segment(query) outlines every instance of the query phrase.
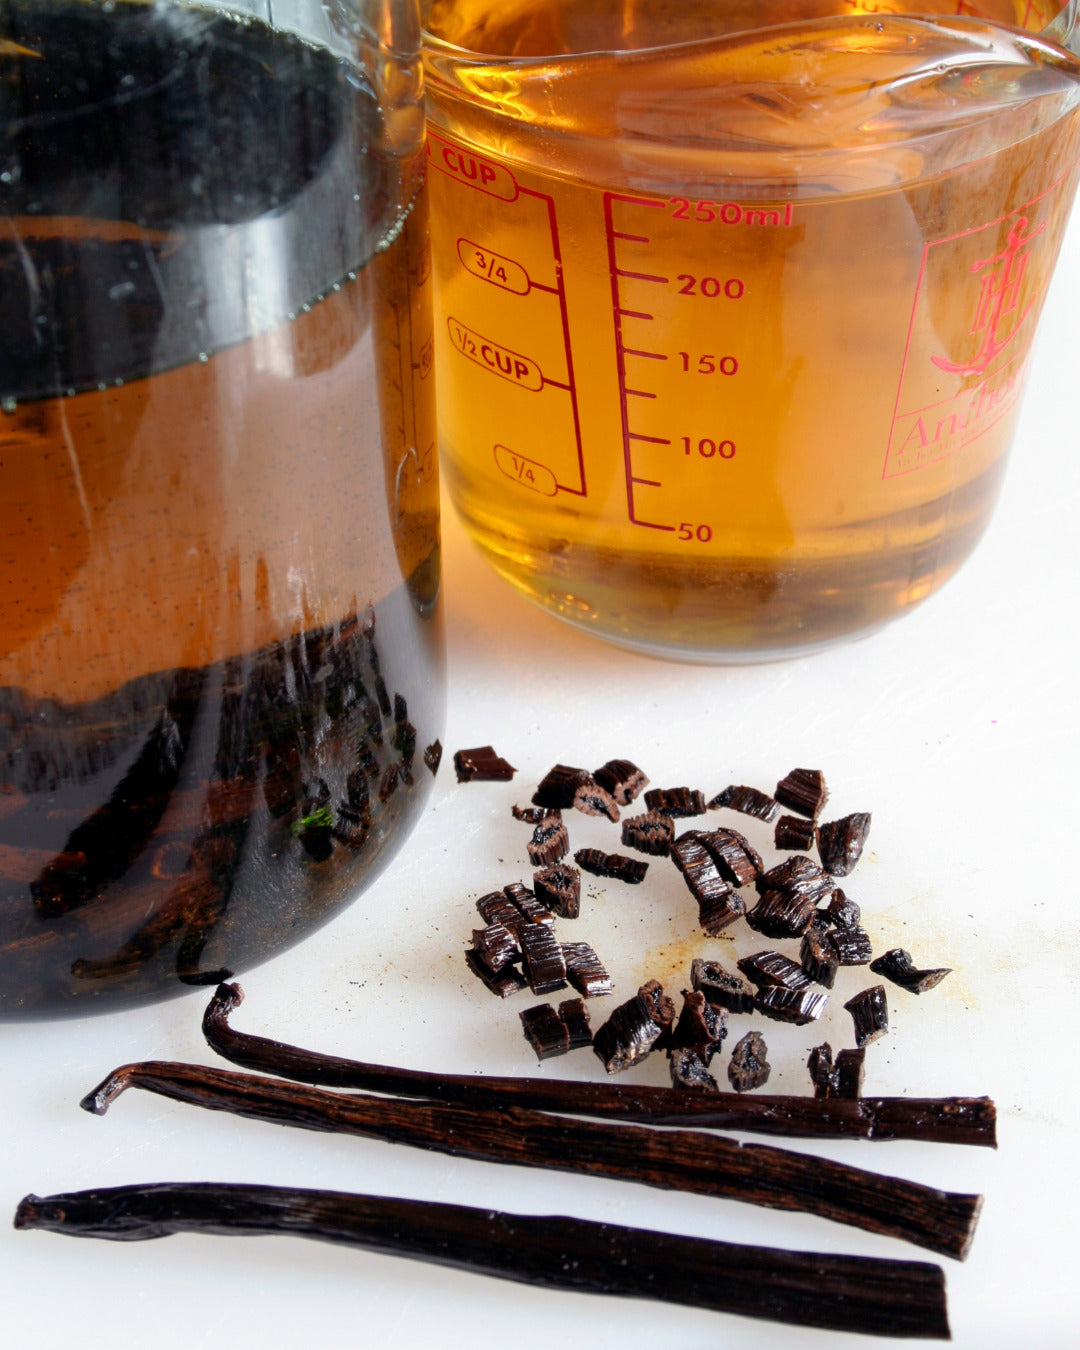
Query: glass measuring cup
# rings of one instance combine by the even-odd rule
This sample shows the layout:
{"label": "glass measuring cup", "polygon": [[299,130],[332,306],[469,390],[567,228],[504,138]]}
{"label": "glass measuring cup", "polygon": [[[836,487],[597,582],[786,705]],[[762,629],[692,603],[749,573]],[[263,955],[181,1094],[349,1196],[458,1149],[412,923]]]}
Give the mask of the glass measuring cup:
{"label": "glass measuring cup", "polygon": [[1080,133],[1077,3],[1058,14],[1024,0],[926,1],[916,6],[884,0],[750,0],[687,5],[641,0],[430,0],[425,15],[441,442],[450,493],[469,531],[494,567],[530,597],[595,634],[650,652],[700,660],[752,659],[801,652],[882,625],[933,592],[964,560],[985,527],[998,493],[1038,318],[1076,186]]}
{"label": "glass measuring cup", "polygon": [[337,914],[385,864],[417,817],[435,769],[443,690],[430,300],[417,6],[409,0],[364,0],[215,7],[82,0],[11,0],[0,16],[0,938],[0,1015],[22,1018],[125,1007],[208,982],[273,955]]}

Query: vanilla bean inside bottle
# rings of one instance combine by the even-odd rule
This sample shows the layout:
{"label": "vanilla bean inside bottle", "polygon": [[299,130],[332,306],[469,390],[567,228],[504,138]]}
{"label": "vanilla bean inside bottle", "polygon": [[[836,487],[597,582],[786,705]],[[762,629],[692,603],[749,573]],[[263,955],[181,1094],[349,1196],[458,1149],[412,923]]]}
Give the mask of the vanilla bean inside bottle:
{"label": "vanilla bean inside bottle", "polygon": [[[31,1017],[133,1006],[270,957],[334,915],[381,868],[419,813],[438,760],[443,684],[428,245],[419,104],[390,106],[368,80],[356,37],[335,8],[319,45],[238,14],[182,5],[0,3],[0,1016]],[[411,89],[404,49],[394,89]]]}

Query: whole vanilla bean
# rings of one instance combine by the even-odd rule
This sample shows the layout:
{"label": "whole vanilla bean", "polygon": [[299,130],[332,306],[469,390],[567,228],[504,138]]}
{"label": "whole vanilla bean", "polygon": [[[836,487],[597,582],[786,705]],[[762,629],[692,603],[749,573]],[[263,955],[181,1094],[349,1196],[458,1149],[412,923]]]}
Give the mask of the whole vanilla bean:
{"label": "whole vanilla bean", "polygon": [[509,1103],[535,1110],[661,1124],[682,1124],[698,1128],[722,1128],[801,1138],[849,1136],[875,1140],[904,1139],[996,1147],[996,1109],[990,1098],[817,1098],[806,1096],[742,1096],[733,1092],[698,1094],[663,1087],[532,1078],[440,1074],[361,1062],[305,1050],[279,1041],[235,1031],[228,1023],[229,1014],[243,1001],[243,991],[236,983],[219,986],[203,1018],[203,1031],[212,1050],[239,1066],[318,1086],[342,1088],[482,1106]]}
{"label": "whole vanilla bean", "polygon": [[741,1245],[556,1216],[520,1216],[443,1203],[410,1201],[334,1192],[249,1185],[164,1183],[23,1198],[16,1212],[15,1227],[123,1241],[149,1239],[180,1233],[297,1236],[412,1258],[546,1288],[643,1298],[826,1329],[903,1337],[949,1338],[943,1271],[929,1263],[798,1252]]}
{"label": "whole vanilla bean", "polygon": [[980,1196],[951,1193],[770,1146],[745,1144],[695,1131],[574,1120],[504,1105],[494,1108],[336,1093],[261,1077],[193,1065],[153,1061],[119,1067],[80,1103],[85,1110],[102,1115],[117,1095],[134,1086],[172,1099],[259,1120],[313,1130],[355,1134],[472,1159],[540,1167],[630,1181],[683,1192],[734,1199],[778,1209],[805,1212],[911,1242],[959,1260],[967,1254],[982,1203]]}

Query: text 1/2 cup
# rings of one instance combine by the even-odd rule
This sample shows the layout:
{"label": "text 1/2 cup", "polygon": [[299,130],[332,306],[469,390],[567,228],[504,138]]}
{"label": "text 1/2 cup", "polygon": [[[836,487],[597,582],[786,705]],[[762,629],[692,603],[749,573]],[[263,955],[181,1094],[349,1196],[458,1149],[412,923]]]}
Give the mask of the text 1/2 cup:
{"label": "text 1/2 cup", "polygon": [[420,812],[437,759],[443,692],[430,295],[418,11],[408,0],[275,3],[270,23],[259,6],[11,0],[0,16],[0,618],[0,1016],[32,1017],[118,1008],[210,982],[288,947],[339,911],[386,862]]}
{"label": "text 1/2 cup", "polygon": [[1076,186],[1080,112],[1075,4],[1041,37],[1017,27],[1042,29],[1055,14],[1019,0],[921,4],[914,18],[899,4],[820,0],[753,0],[677,5],[658,0],[432,0],[425,13],[441,448],[450,493],[469,531],[496,569],[529,596],[591,632],[646,651],[699,660],[752,659],[796,653],[871,629],[911,608],[950,576],[981,536],[998,494],[1039,316]]}

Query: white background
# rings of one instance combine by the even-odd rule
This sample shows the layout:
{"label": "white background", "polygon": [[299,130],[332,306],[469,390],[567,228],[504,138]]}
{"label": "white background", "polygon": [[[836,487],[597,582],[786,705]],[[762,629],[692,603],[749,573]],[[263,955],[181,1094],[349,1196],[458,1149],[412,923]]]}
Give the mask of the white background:
{"label": "white background", "polygon": [[[1080,217],[1069,235],[1046,312],[1004,496],[989,533],[961,574],[914,614],[872,638],[790,663],[726,669],[666,664],[601,645],[526,604],[485,568],[447,509],[445,586],[450,688],[443,771],[408,851],[347,914],[296,950],[249,974],[235,1026],[331,1052],[437,1070],[598,1076],[588,1051],[538,1067],[520,1033],[515,1002],[494,1000],[463,970],[478,894],[527,875],[526,828],[509,816],[556,760],[593,767],[613,756],[633,758],[658,786],[699,786],[710,795],[732,780],[770,788],[793,765],[823,767],[833,790],[828,814],[872,810],[871,846],[848,886],[878,947],[907,946],[919,963],[955,967],[939,989],[918,999],[890,987],[891,1035],[868,1052],[867,1094],[992,1094],[1000,1109],[999,1151],[897,1143],[805,1144],[807,1151],[987,1198],[969,1261],[945,1263],[954,1340],[963,1350],[1011,1345],[1018,1336],[1047,1350],[1076,1345],[1075,1226],[1080,1207],[1077,1059],[1077,606],[1080,437],[1076,417]],[[565,1341],[599,1350],[858,1346],[877,1342],[644,1303],[554,1293],[293,1239],[176,1239],[128,1246],[16,1231],[0,1225],[0,1340],[7,1346],[158,1347],[375,1346],[455,1350],[498,1344],[540,1350]],[[210,1114],[133,1091],[100,1120],[78,1110],[77,1100],[113,1066],[140,1057],[215,1062],[198,1029],[206,995],[198,992],[153,1009],[75,1022],[0,1027],[0,1213],[11,1215],[22,1194],[157,1180],[255,1181],[448,1200],[520,1212],[565,1214],[774,1246],[917,1258],[920,1250],[820,1220],[618,1183],[457,1161],[392,1145],[306,1133]],[[605,957],[625,998],[650,974],[681,988],[690,952],[731,952],[698,936],[682,880],[669,868],[638,889],[587,885],[578,929]],[[805,1049],[819,1039],[851,1045],[849,1015],[836,1006],[812,1032],[762,1023],[774,1068],[769,1090],[806,1092]],[[451,750],[491,742],[519,768],[514,784],[455,784]],[[574,817],[571,844],[617,846],[613,826]],[[662,1084],[659,1056],[632,1076]]]}

